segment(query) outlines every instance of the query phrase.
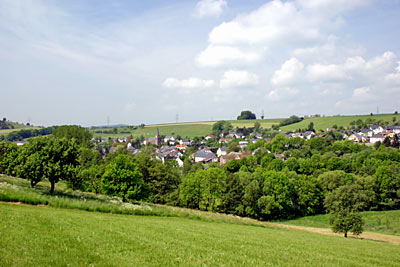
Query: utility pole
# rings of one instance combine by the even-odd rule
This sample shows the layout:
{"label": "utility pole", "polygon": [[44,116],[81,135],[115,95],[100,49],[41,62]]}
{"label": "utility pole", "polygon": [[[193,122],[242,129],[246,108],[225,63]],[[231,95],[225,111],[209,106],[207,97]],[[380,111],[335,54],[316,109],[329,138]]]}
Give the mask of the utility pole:
{"label": "utility pole", "polygon": [[110,119],[108,115],[107,117],[107,125],[109,128],[110,124]]}
{"label": "utility pole", "polygon": [[179,114],[176,114],[176,123],[178,123],[179,119]]}

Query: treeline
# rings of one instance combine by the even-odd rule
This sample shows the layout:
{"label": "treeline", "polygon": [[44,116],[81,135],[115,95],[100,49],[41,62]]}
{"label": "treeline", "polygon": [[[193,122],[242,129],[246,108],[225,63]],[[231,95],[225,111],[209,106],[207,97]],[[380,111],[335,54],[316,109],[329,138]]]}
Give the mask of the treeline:
{"label": "treeline", "polygon": [[49,135],[58,127],[56,126],[50,126],[52,127],[48,127],[39,129],[25,129],[17,131],[12,132],[6,135],[5,137],[1,136],[0,138],[4,140],[9,141],[11,142],[25,140],[23,139],[39,136]]}
{"label": "treeline", "polygon": [[90,148],[90,142],[86,142],[90,135],[78,134],[82,140],[69,136],[68,138],[60,132],[55,136],[34,138],[22,147],[0,141],[0,172],[30,180],[32,185],[46,178],[52,183],[52,189],[57,181],[64,180],[73,189],[118,196],[125,201],[138,200],[232,214],[265,220],[289,218],[328,212],[336,209],[341,202],[350,203],[351,211],[400,209],[400,154],[398,149],[382,146],[373,147],[354,143],[350,141],[335,141],[330,138],[314,138],[307,140],[296,138],[287,138],[282,135],[276,135],[269,144],[262,140],[249,146],[248,157],[230,161],[222,167],[215,163],[207,164],[193,163],[189,158],[185,158],[183,167],[177,167],[175,161],[167,161],[163,163],[155,158],[154,148],[150,146],[142,147],[141,152],[134,157],[128,154],[128,150],[121,148],[103,158],[97,150]]}
{"label": "treeline", "polygon": [[305,118],[301,117],[299,117],[295,115],[292,115],[292,116],[288,118],[281,121],[279,125],[280,126],[284,126],[296,123],[301,121]]}

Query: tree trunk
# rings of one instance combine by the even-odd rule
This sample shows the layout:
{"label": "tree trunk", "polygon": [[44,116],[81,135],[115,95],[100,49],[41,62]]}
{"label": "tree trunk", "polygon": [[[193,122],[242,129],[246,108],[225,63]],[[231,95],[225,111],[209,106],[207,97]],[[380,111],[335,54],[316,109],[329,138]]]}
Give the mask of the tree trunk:
{"label": "tree trunk", "polygon": [[54,181],[50,181],[51,183],[50,195],[53,195],[54,193],[55,186],[55,182]]}
{"label": "tree trunk", "polygon": [[347,232],[345,232],[344,235],[345,238],[347,238]]}
{"label": "tree trunk", "polygon": [[35,184],[33,180],[31,180],[31,184],[30,182],[31,186],[31,188],[34,188]]}

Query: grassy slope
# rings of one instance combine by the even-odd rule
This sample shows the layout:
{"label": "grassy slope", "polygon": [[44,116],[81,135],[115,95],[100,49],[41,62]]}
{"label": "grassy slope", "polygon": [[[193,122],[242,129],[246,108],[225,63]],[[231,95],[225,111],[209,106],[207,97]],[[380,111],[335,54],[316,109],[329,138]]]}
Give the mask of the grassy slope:
{"label": "grassy slope", "polygon": [[[395,210],[391,211],[382,211],[376,212],[372,211],[362,212],[361,214],[365,222],[364,229],[366,231],[384,233],[382,234],[399,235],[400,237],[400,210]],[[302,226],[321,228],[330,228],[329,221],[329,215],[327,214],[325,215],[320,215],[304,217],[292,220],[284,221],[279,222],[283,224]]]}
{"label": "grassy slope", "polygon": [[11,132],[17,131],[25,129],[39,129],[39,127],[32,126],[28,126],[26,125],[13,122],[7,122],[7,124],[10,124],[14,126],[14,129],[0,129],[0,135],[5,135]]}
{"label": "grassy slope", "polygon": [[346,239],[334,236],[327,236],[291,230],[216,222],[207,222],[182,218],[166,217],[155,217],[93,213],[82,211],[0,203],[0,266],[42,266],[77,265],[84,266],[93,265],[104,266],[108,265],[125,266],[158,265],[156,266],[189,265],[263,266],[268,265],[284,266],[303,265],[366,266],[370,265],[395,266],[400,262],[399,247],[385,243],[356,239]]}
{"label": "grassy slope", "polygon": [[[175,136],[179,135],[182,137],[188,137],[192,138],[196,136],[205,136],[211,133],[212,129],[212,125],[216,122],[209,122],[185,123],[158,124],[156,125],[149,125],[144,128],[139,128],[135,130],[130,130],[129,128],[125,127],[118,128],[119,134],[108,134],[94,133],[101,129],[92,129],[91,131],[95,137],[101,136],[106,138],[111,137],[119,137],[128,136],[132,134],[133,137],[139,137],[142,135],[145,137],[154,137],[156,133],[156,129],[158,128],[161,135],[165,135],[172,136],[172,132]],[[253,127],[255,122],[260,122],[261,126],[265,128],[270,128],[274,124],[279,124],[280,119],[267,119],[265,120],[256,120],[230,121],[234,127]],[[121,131],[128,132],[130,133],[121,133]],[[113,130],[109,128],[108,130]]]}
{"label": "grassy slope", "polygon": [[400,115],[388,114],[382,114],[378,115],[374,115],[372,116],[368,115],[346,116],[334,116],[328,117],[308,118],[298,123],[293,124],[282,127],[281,128],[282,131],[294,131],[300,128],[303,129],[307,128],[310,122],[314,122],[314,129],[318,130],[323,129],[321,130],[326,130],[326,128],[331,128],[335,123],[338,127],[342,126],[346,127],[350,125],[350,122],[360,119],[364,121],[369,118],[377,120],[382,120],[392,122],[393,117],[396,117],[396,121],[400,119]]}

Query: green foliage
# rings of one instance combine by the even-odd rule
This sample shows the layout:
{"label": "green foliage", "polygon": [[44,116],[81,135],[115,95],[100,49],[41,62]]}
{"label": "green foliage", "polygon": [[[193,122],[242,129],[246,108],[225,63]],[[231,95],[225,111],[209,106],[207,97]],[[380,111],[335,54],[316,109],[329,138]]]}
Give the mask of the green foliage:
{"label": "green foliage", "polygon": [[[279,125],[280,126],[284,126],[292,124],[299,122],[303,120],[304,119],[295,115],[293,115],[287,119],[281,121]],[[312,125],[313,127],[313,124]]]}
{"label": "green foliage", "polygon": [[87,147],[91,147],[91,145],[90,141],[93,136],[91,132],[80,126],[74,125],[66,125],[62,126],[59,126],[53,133],[54,137],[60,138],[75,139],[77,143],[81,146]]}
{"label": "green foliage", "polygon": [[240,115],[237,118],[237,120],[254,120],[256,119],[256,115],[250,111],[248,110],[244,111],[242,111]]}
{"label": "green foliage", "polygon": [[212,132],[213,134],[218,136],[221,134],[227,134],[230,130],[234,129],[233,128],[232,124],[228,121],[220,120],[222,121],[217,121],[217,122],[213,124],[212,128]]}
{"label": "green foliage", "polygon": [[335,232],[339,232],[343,233],[346,238],[347,234],[350,230],[353,234],[357,235],[361,234],[363,230],[363,222],[361,217],[358,212],[363,210],[368,207],[369,198],[367,194],[363,190],[361,186],[356,184],[347,185],[341,186],[336,189],[328,194],[325,199],[324,204],[329,212],[331,213],[331,217],[330,222],[332,226],[332,230]]}
{"label": "green foliage", "polygon": [[123,154],[119,155],[112,161],[106,166],[105,172],[102,178],[102,190],[107,194],[121,197],[125,201],[128,199],[137,200],[142,199],[146,196],[147,190],[147,184],[144,183],[143,177],[138,168],[132,157]]}

